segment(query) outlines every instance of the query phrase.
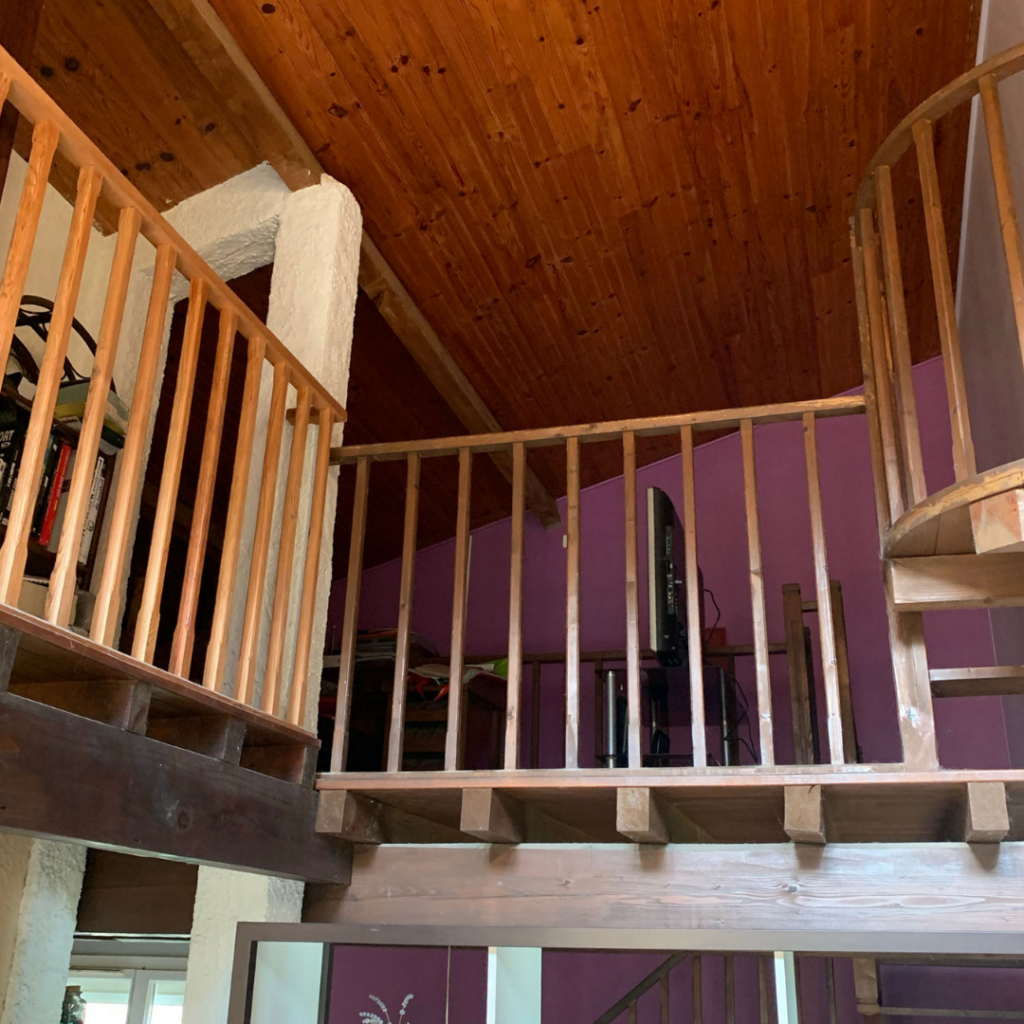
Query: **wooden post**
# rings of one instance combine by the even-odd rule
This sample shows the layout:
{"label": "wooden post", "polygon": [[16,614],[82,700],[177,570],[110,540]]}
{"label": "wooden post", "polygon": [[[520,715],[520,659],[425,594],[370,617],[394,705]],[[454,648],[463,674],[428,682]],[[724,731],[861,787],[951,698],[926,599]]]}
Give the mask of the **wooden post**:
{"label": "wooden post", "polygon": [[873,380],[887,490],[890,518],[894,523],[902,516],[905,509],[902,475],[900,469],[900,450],[897,442],[892,390],[892,372],[886,340],[885,316],[881,293],[881,274],[872,211],[866,208],[861,210],[861,234],[868,317],[871,342],[871,352],[874,371]]}
{"label": "wooden post", "polygon": [[1024,360],[1024,246],[1017,212],[1014,187],[997,82],[991,75],[985,75],[979,80],[979,85],[989,146],[1011,293],[1020,346]]}
{"label": "wooden post", "polygon": [[805,413],[803,419],[807,475],[814,556],[819,628],[823,667],[827,722],[831,764],[844,764],[842,719],[835,637],[822,509],[816,439],[815,413]]}
{"label": "wooden post", "polygon": [[56,557],[47,595],[46,612],[48,621],[63,627],[69,624],[74,598],[79,555],[109,391],[141,219],[139,211],[133,207],[127,207],[120,212],[115,252],[110,275],[88,393]]}
{"label": "wooden post", "polygon": [[701,635],[701,603],[703,599],[698,574],[694,462],[693,457],[693,429],[685,425],[681,430],[681,455],[684,503],[684,532],[688,652],[690,685],[693,762],[694,767],[707,767],[707,755],[705,729],[703,663],[703,639]]}
{"label": "wooden post", "polygon": [[121,458],[119,483],[110,517],[110,528],[104,565],[94,607],[90,636],[94,641],[109,646],[113,641],[120,604],[120,589],[131,525],[155,391],[155,379],[177,253],[171,244],[162,244],[157,250],[153,283],[144,331],[125,444]]}
{"label": "wooden post", "polygon": [[345,770],[348,738],[348,725],[354,676],[355,653],[356,649],[367,511],[370,461],[361,457],[356,464],[356,477],[347,575],[345,604],[339,670],[339,679],[330,771],[337,773]]}
{"label": "wooden post", "polygon": [[580,663],[580,470],[578,437],[570,436],[566,441],[567,459],[566,565],[566,657],[565,670],[566,692],[566,719],[565,764],[567,768],[579,767]]}
{"label": "wooden post", "polygon": [[886,283],[886,299],[889,317],[897,402],[908,482],[908,491],[911,503],[915,505],[921,502],[927,495],[912,373],[912,364],[904,295],[904,290],[891,181],[891,169],[884,164],[875,169],[875,175],[882,257]]}
{"label": "wooden post", "polygon": [[923,118],[913,125],[929,250],[952,435],[954,470],[957,481],[976,474],[975,453],[971,431],[955,304],[935,155],[932,122]]}
{"label": "wooden post", "polygon": [[503,763],[506,770],[518,769],[520,734],[523,643],[522,632],[522,604],[525,502],[525,447],[520,441],[513,445],[513,467],[511,525],[511,544],[508,665]]}
{"label": "wooden post", "polygon": [[626,726],[628,766],[634,768],[642,767],[641,737],[639,625],[638,586],[637,514],[635,434],[628,431],[623,434],[625,521],[626,606],[627,722]]}
{"label": "wooden post", "polygon": [[241,407],[239,414],[239,428],[232,474],[232,480],[218,578],[218,584],[204,671],[203,687],[217,691],[222,690],[227,654],[227,633],[233,598],[255,433],[255,426],[265,349],[264,340],[255,335],[248,339],[248,359]]}
{"label": "wooden post", "polygon": [[864,250],[857,241],[856,220],[850,219],[850,238],[855,291],[862,372],[864,380],[865,412],[868,428],[876,512],[880,539],[892,523],[890,513],[886,474],[886,462],[881,435],[879,401],[873,361],[871,327],[868,303]]}
{"label": "wooden post", "polygon": [[693,998],[692,1013],[693,1024],[703,1024],[703,1011],[702,976],[702,956],[695,953],[692,957],[692,994]]}
{"label": "wooden post", "polygon": [[906,770],[929,771],[939,768],[930,680],[921,612],[898,612],[894,605],[891,562],[883,565],[890,648],[893,667],[903,757]]}
{"label": "wooden post", "polygon": [[472,452],[468,447],[459,452],[459,475],[457,521],[455,547],[455,574],[453,604],[449,685],[448,718],[445,748],[445,770],[457,770],[461,765],[466,697],[463,683],[465,654],[466,619],[470,566],[470,515]]}
{"label": "wooden post", "polygon": [[813,725],[811,719],[808,669],[804,633],[801,589],[798,584],[785,584],[783,588],[783,610],[786,638],[786,645],[792,713],[795,760],[797,764],[814,764],[813,743]]}
{"label": "wooden post", "polygon": [[282,664],[285,641],[298,519],[298,510],[304,468],[306,444],[310,414],[311,396],[309,386],[299,386],[297,393],[296,413],[290,449],[284,502],[281,519],[275,586],[266,665],[263,683],[262,702],[263,710],[268,714],[279,715],[279,696]]}
{"label": "wooden post", "polygon": [[247,704],[252,699],[256,673],[257,650],[273,517],[277,479],[286,409],[289,373],[287,363],[282,360],[275,364],[267,433],[245,608],[241,646],[238,663],[236,686],[236,699]]}
{"label": "wooden post", "polygon": [[826,987],[826,996],[829,1012],[829,1020],[828,1024],[838,1024],[838,1017],[835,984],[834,958],[829,957],[825,959]]}
{"label": "wooden post", "polygon": [[540,661],[534,659],[532,663],[531,682],[531,725],[530,744],[531,748],[530,767],[535,768],[539,767],[540,736],[541,724],[541,681],[542,667]]}
{"label": "wooden post", "polygon": [[[35,124],[25,182],[23,186],[0,286],[0,367],[6,368],[11,343],[27,275],[47,187],[49,174],[60,133],[59,129],[53,122],[44,120]],[[4,174],[0,181],[0,189],[7,174],[4,167]]]}
{"label": "wooden post", "polygon": [[160,604],[177,500],[177,496],[190,413],[197,361],[208,292],[208,283],[198,276],[191,281],[187,315],[171,417],[166,447],[141,605],[136,622],[132,653],[138,660],[151,661],[155,647],[160,614]]}
{"label": "wooden post", "polygon": [[[393,773],[401,770],[403,755],[405,698],[406,700],[417,532],[421,459],[419,453],[409,453],[407,461],[407,476],[403,547],[396,646],[396,655],[390,729],[387,753],[387,770]],[[451,701],[451,687],[449,693],[449,716]]]}
{"label": "wooden post", "polygon": [[844,759],[847,764],[858,763],[858,746],[852,698],[848,648],[845,621],[845,615],[841,584],[838,580],[830,580],[830,591],[834,633],[836,645],[836,652],[842,726]]}
{"label": "wooden post", "polygon": [[877,965],[874,959],[856,957],[852,960],[857,1011],[864,1017],[865,1024],[880,1024],[881,1019],[879,1015],[879,992],[877,976]]}
{"label": "wooden post", "polygon": [[733,954],[725,953],[724,957],[725,965],[724,988],[725,1024],[735,1024],[735,963]]}
{"label": "wooden post", "polygon": [[[31,413],[23,444],[5,538],[0,553],[0,600],[16,607],[20,595],[29,537],[46,447],[48,443],[58,391],[63,374],[64,362],[92,228],[93,217],[103,178],[96,167],[83,167],[78,176],[78,191],[55,298],[55,302]],[[7,337],[0,347],[6,360],[10,342]],[[7,296],[0,297],[0,307],[4,306]]]}
{"label": "wooden post", "polygon": [[799,1024],[799,999],[796,974],[796,962],[793,952],[781,952],[774,952],[776,1000],[779,1024]]}
{"label": "wooden post", "polygon": [[190,670],[195,633],[195,618],[204,564],[224,420],[225,409],[238,316],[232,308],[226,307],[220,311],[219,335],[205,429],[203,446],[184,577],[169,666],[171,673],[187,677]]}
{"label": "wooden post", "polygon": [[741,437],[743,456],[745,504],[748,540],[749,570],[754,638],[756,687],[761,765],[771,766],[775,764],[772,719],[772,698],[769,666],[765,599],[759,526],[754,442],[752,421],[748,419],[741,423]]}
{"label": "wooden post", "polygon": [[667,973],[659,982],[659,1008],[660,1012],[659,1016],[660,1024],[670,1024],[671,1017],[670,1006],[671,980]]}
{"label": "wooden post", "polygon": [[301,725],[304,720],[314,617],[316,608],[317,583],[320,569],[320,559],[330,458],[331,437],[333,426],[333,410],[323,407],[319,409],[316,465],[314,477],[299,618],[296,639],[296,648],[289,699],[288,721],[295,725]]}

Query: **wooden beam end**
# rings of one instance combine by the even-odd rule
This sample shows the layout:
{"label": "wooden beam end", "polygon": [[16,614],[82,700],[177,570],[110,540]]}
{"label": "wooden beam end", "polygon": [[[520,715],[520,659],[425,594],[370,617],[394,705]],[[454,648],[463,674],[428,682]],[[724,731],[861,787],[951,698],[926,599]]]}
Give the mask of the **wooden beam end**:
{"label": "wooden beam end", "polygon": [[378,801],[344,790],[326,790],[320,792],[315,827],[317,833],[337,836],[349,842],[371,845],[379,845],[388,841],[387,834],[383,819],[383,807]]}
{"label": "wooden beam end", "polygon": [[670,841],[670,836],[666,813],[659,799],[649,787],[621,787],[616,792],[616,830],[631,841],[639,843],[665,845]]}
{"label": "wooden beam end", "polygon": [[965,829],[965,841],[969,843],[998,843],[1005,839],[1009,832],[1009,823],[1005,784],[1001,782],[973,782],[967,784],[967,799]]}
{"label": "wooden beam end", "polygon": [[500,791],[489,788],[463,789],[460,830],[464,833],[485,842],[514,844],[522,841],[524,836],[522,808],[519,803]]}
{"label": "wooden beam end", "polygon": [[784,795],[785,812],[784,817],[784,826],[786,833],[793,843],[824,845],[826,840],[823,791],[820,785],[785,786]]}

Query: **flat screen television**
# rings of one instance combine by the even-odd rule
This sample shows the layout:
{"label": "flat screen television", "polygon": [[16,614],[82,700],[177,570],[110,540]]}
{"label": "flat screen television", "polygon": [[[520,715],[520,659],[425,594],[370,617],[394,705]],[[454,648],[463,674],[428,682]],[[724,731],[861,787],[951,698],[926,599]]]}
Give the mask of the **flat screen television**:
{"label": "flat screen television", "polygon": [[685,553],[683,528],[670,497],[661,488],[649,487],[647,493],[649,619],[649,645],[662,667],[674,667],[688,664],[688,634],[685,583]]}

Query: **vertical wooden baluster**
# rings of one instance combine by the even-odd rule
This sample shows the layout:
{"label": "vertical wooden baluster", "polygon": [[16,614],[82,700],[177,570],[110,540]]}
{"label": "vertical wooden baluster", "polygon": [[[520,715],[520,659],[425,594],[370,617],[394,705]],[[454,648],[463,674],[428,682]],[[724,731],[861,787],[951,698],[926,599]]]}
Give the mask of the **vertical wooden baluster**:
{"label": "vertical wooden baluster", "polygon": [[334,420],[332,410],[323,404],[319,410],[316,460],[298,626],[296,636],[296,647],[289,701],[288,720],[295,725],[301,725],[304,720],[317,589],[330,459],[331,438]]}
{"label": "vertical wooden baluster", "polygon": [[175,247],[166,243],[157,248],[154,276],[135,383],[131,398],[131,409],[125,444],[120,460],[119,482],[114,501],[104,565],[94,606],[90,636],[94,641],[108,646],[113,643],[120,604],[120,590],[131,526],[155,391],[155,378],[161,350],[169,297],[177,256]]}
{"label": "vertical wooden baluster", "polygon": [[702,956],[696,953],[692,958],[692,989],[693,999],[692,1016],[693,1024],[703,1024],[702,964]]}
{"label": "vertical wooden baluster", "polygon": [[783,588],[783,613],[785,629],[795,764],[815,764],[814,747],[814,725],[812,721],[810,693],[811,685],[808,668],[803,617],[801,588],[799,584],[785,584]]}
{"label": "vertical wooden baluster", "polygon": [[700,604],[702,600],[698,576],[695,489],[692,427],[684,425],[681,429],[681,443],[684,508],[684,529],[688,652],[690,684],[693,761],[694,767],[705,767],[707,763],[704,705],[703,663]]}
{"label": "vertical wooden baluster", "polygon": [[670,1008],[671,982],[670,975],[666,974],[660,981],[659,1003],[660,1015],[660,1024],[670,1024],[671,1015]]}
{"label": "vertical wooden baluster", "polygon": [[1022,355],[1024,360],[1024,248],[1016,205],[1014,186],[1002,112],[996,80],[990,75],[984,75],[979,82],[991,160],[1015,318]]}
{"label": "vertical wooden baluster", "polygon": [[638,1002],[634,1001],[629,1006],[627,1012],[628,1024],[638,1024]]}
{"label": "vertical wooden baluster", "polygon": [[751,420],[744,420],[741,425],[741,433],[744,473],[744,487],[747,525],[751,597],[752,607],[760,750],[762,765],[774,765],[771,682],[769,669],[766,612],[759,523],[753,426]]}
{"label": "vertical wooden baluster", "polygon": [[457,523],[455,545],[454,586],[450,665],[448,713],[444,766],[446,770],[456,770],[461,767],[462,746],[465,715],[465,695],[463,683],[464,652],[469,574],[470,540],[470,508],[472,453],[470,449],[464,448],[459,451],[459,473]]}
{"label": "vertical wooden baluster", "polygon": [[[92,228],[92,223],[103,176],[96,167],[83,167],[79,174],[76,200],[55,298],[55,302],[31,413],[23,445],[5,538],[0,553],[0,601],[17,606],[20,594],[31,526],[59,388],[64,369],[64,362]],[[9,339],[4,342],[9,352]]]}
{"label": "vertical wooden baluster", "polygon": [[541,726],[541,677],[542,667],[540,661],[534,660],[531,664],[531,725],[530,744],[531,748],[530,767],[535,768],[539,767],[540,738]]}
{"label": "vertical wooden baluster", "polygon": [[523,646],[522,635],[522,602],[525,501],[525,446],[520,442],[513,444],[513,464],[511,532],[510,597],[507,689],[503,764],[506,770],[518,769],[518,755],[520,738],[521,694]]}
{"label": "vertical wooden baluster", "polygon": [[632,768],[642,767],[641,737],[641,710],[638,588],[638,552],[636,503],[637,499],[635,435],[628,431],[623,434],[623,447],[625,523],[626,641],[627,684],[627,742],[628,766]]}
{"label": "vertical wooden baluster", "polygon": [[803,417],[806,462],[813,548],[814,552],[816,592],[818,607],[818,619],[822,657],[830,758],[832,764],[844,764],[842,716],[831,594],[823,520],[816,439],[815,413],[807,412]]}
{"label": "vertical wooden baluster", "polygon": [[203,677],[203,687],[219,692],[222,688],[227,656],[227,634],[234,593],[250,471],[266,344],[260,335],[254,335],[248,339],[248,358],[241,407],[238,414],[239,424],[228,507],[218,577],[217,591]]}
{"label": "vertical wooden baluster", "polygon": [[7,99],[11,82],[10,77],[7,73],[0,71],[0,111]]}
{"label": "vertical wooden baluster", "polygon": [[278,547],[278,557],[268,647],[262,694],[262,706],[265,713],[278,716],[281,671],[286,633],[298,518],[298,509],[301,493],[311,401],[309,385],[303,385],[298,388],[295,420],[293,429]]}
{"label": "vertical wooden baluster", "polygon": [[735,964],[733,955],[727,954],[724,957],[725,965],[724,986],[725,988],[724,999],[726,1024],[735,1024]]}
{"label": "vertical wooden baluster", "polygon": [[[390,731],[387,753],[387,771],[398,772],[402,768],[404,733],[404,716],[406,696],[417,532],[420,482],[420,454],[413,452],[408,455],[405,514],[394,679]],[[451,687],[449,693],[449,717],[451,698]]]}
{"label": "vertical wooden baluster", "polygon": [[180,676],[188,676],[191,664],[195,633],[195,618],[206,551],[210,516],[212,508],[224,421],[226,400],[237,324],[237,314],[233,308],[225,307],[220,311],[219,336],[204,435],[204,439],[183,582],[168,671]]}
{"label": "vertical wooden baluster", "polygon": [[864,208],[861,212],[861,235],[866,283],[866,293],[876,396],[890,515],[893,523],[902,516],[905,508],[892,396],[892,378],[886,348],[885,317],[881,294],[881,276],[872,211]]}
{"label": "vertical wooden baluster", "polygon": [[932,121],[920,119],[913,127],[926,225],[940,339],[951,424],[955,475],[958,481],[976,473],[976,462],[969,415],[953,289],[935,155]]}
{"label": "vertical wooden baluster", "polygon": [[46,194],[49,174],[60,133],[54,122],[44,120],[37,123],[33,129],[31,150],[21,196],[0,285],[0,368],[6,368],[11,342],[24,289],[43,204]]}
{"label": "vertical wooden baluster", "polygon": [[139,230],[141,225],[141,214],[132,206],[120,211],[117,238],[88,393],[57,553],[47,596],[46,613],[49,621],[60,626],[68,626],[74,598],[79,555],[109,391]]}
{"label": "vertical wooden baluster", "polygon": [[579,767],[580,657],[580,474],[579,437],[572,436],[567,439],[566,453],[567,463],[566,564],[566,660],[565,665],[566,711],[565,766],[571,768]]}
{"label": "vertical wooden baluster", "polygon": [[345,771],[347,760],[348,726],[354,675],[354,667],[359,615],[359,602],[361,591],[363,557],[366,527],[370,463],[366,458],[360,458],[357,463],[347,575],[341,651],[339,661],[339,680],[334,731],[332,746],[331,771],[336,773]]}
{"label": "vertical wooden baluster", "polygon": [[853,709],[844,605],[841,585],[838,580],[830,580],[830,588],[836,648],[841,711],[843,725],[844,755],[846,763],[851,764],[858,762],[856,727]]}
{"label": "vertical wooden baluster", "polygon": [[870,320],[868,305],[864,252],[857,240],[856,220],[850,219],[850,238],[854,279],[862,371],[864,379],[865,409],[869,435],[876,513],[880,539],[892,523],[889,506],[889,495],[886,477],[886,463],[881,435],[879,402],[873,361]]}
{"label": "vertical wooden baluster", "polygon": [[251,559],[241,642],[237,672],[235,698],[243,703],[249,703],[253,696],[256,672],[257,654],[272,526],[289,382],[289,367],[283,360],[275,365],[266,441]]}
{"label": "vertical wooden baluster", "polygon": [[138,660],[151,661],[155,647],[160,616],[160,603],[177,502],[177,495],[190,414],[197,362],[209,286],[203,278],[193,278],[190,285],[188,309],[165,453],[142,598],[136,622],[132,653]]}
{"label": "vertical wooden baluster", "polygon": [[916,505],[927,497],[927,493],[912,372],[912,364],[894,205],[891,182],[891,169],[882,164],[875,171],[882,259],[886,283],[886,298],[889,316],[897,400],[911,503]]}
{"label": "vertical wooden baluster", "polygon": [[598,660],[593,663],[594,677],[594,707],[595,727],[594,731],[595,745],[595,767],[603,767],[600,752],[604,749],[602,745],[603,730],[605,723],[605,690],[606,682],[604,672],[604,664],[602,660]]}

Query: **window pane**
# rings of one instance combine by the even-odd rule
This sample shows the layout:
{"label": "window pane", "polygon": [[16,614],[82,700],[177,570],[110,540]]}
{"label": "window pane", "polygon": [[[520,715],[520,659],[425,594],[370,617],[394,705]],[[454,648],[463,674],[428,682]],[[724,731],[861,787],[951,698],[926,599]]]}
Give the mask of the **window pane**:
{"label": "window pane", "polygon": [[92,972],[72,974],[68,980],[68,991],[65,1000],[63,1018],[76,1024],[81,1021],[85,1024],[126,1024],[128,1013],[132,979],[119,972]]}
{"label": "window pane", "polygon": [[185,985],[184,979],[165,979],[150,982],[147,1004],[149,1009],[145,1024],[180,1024],[182,1017],[182,1010]]}

